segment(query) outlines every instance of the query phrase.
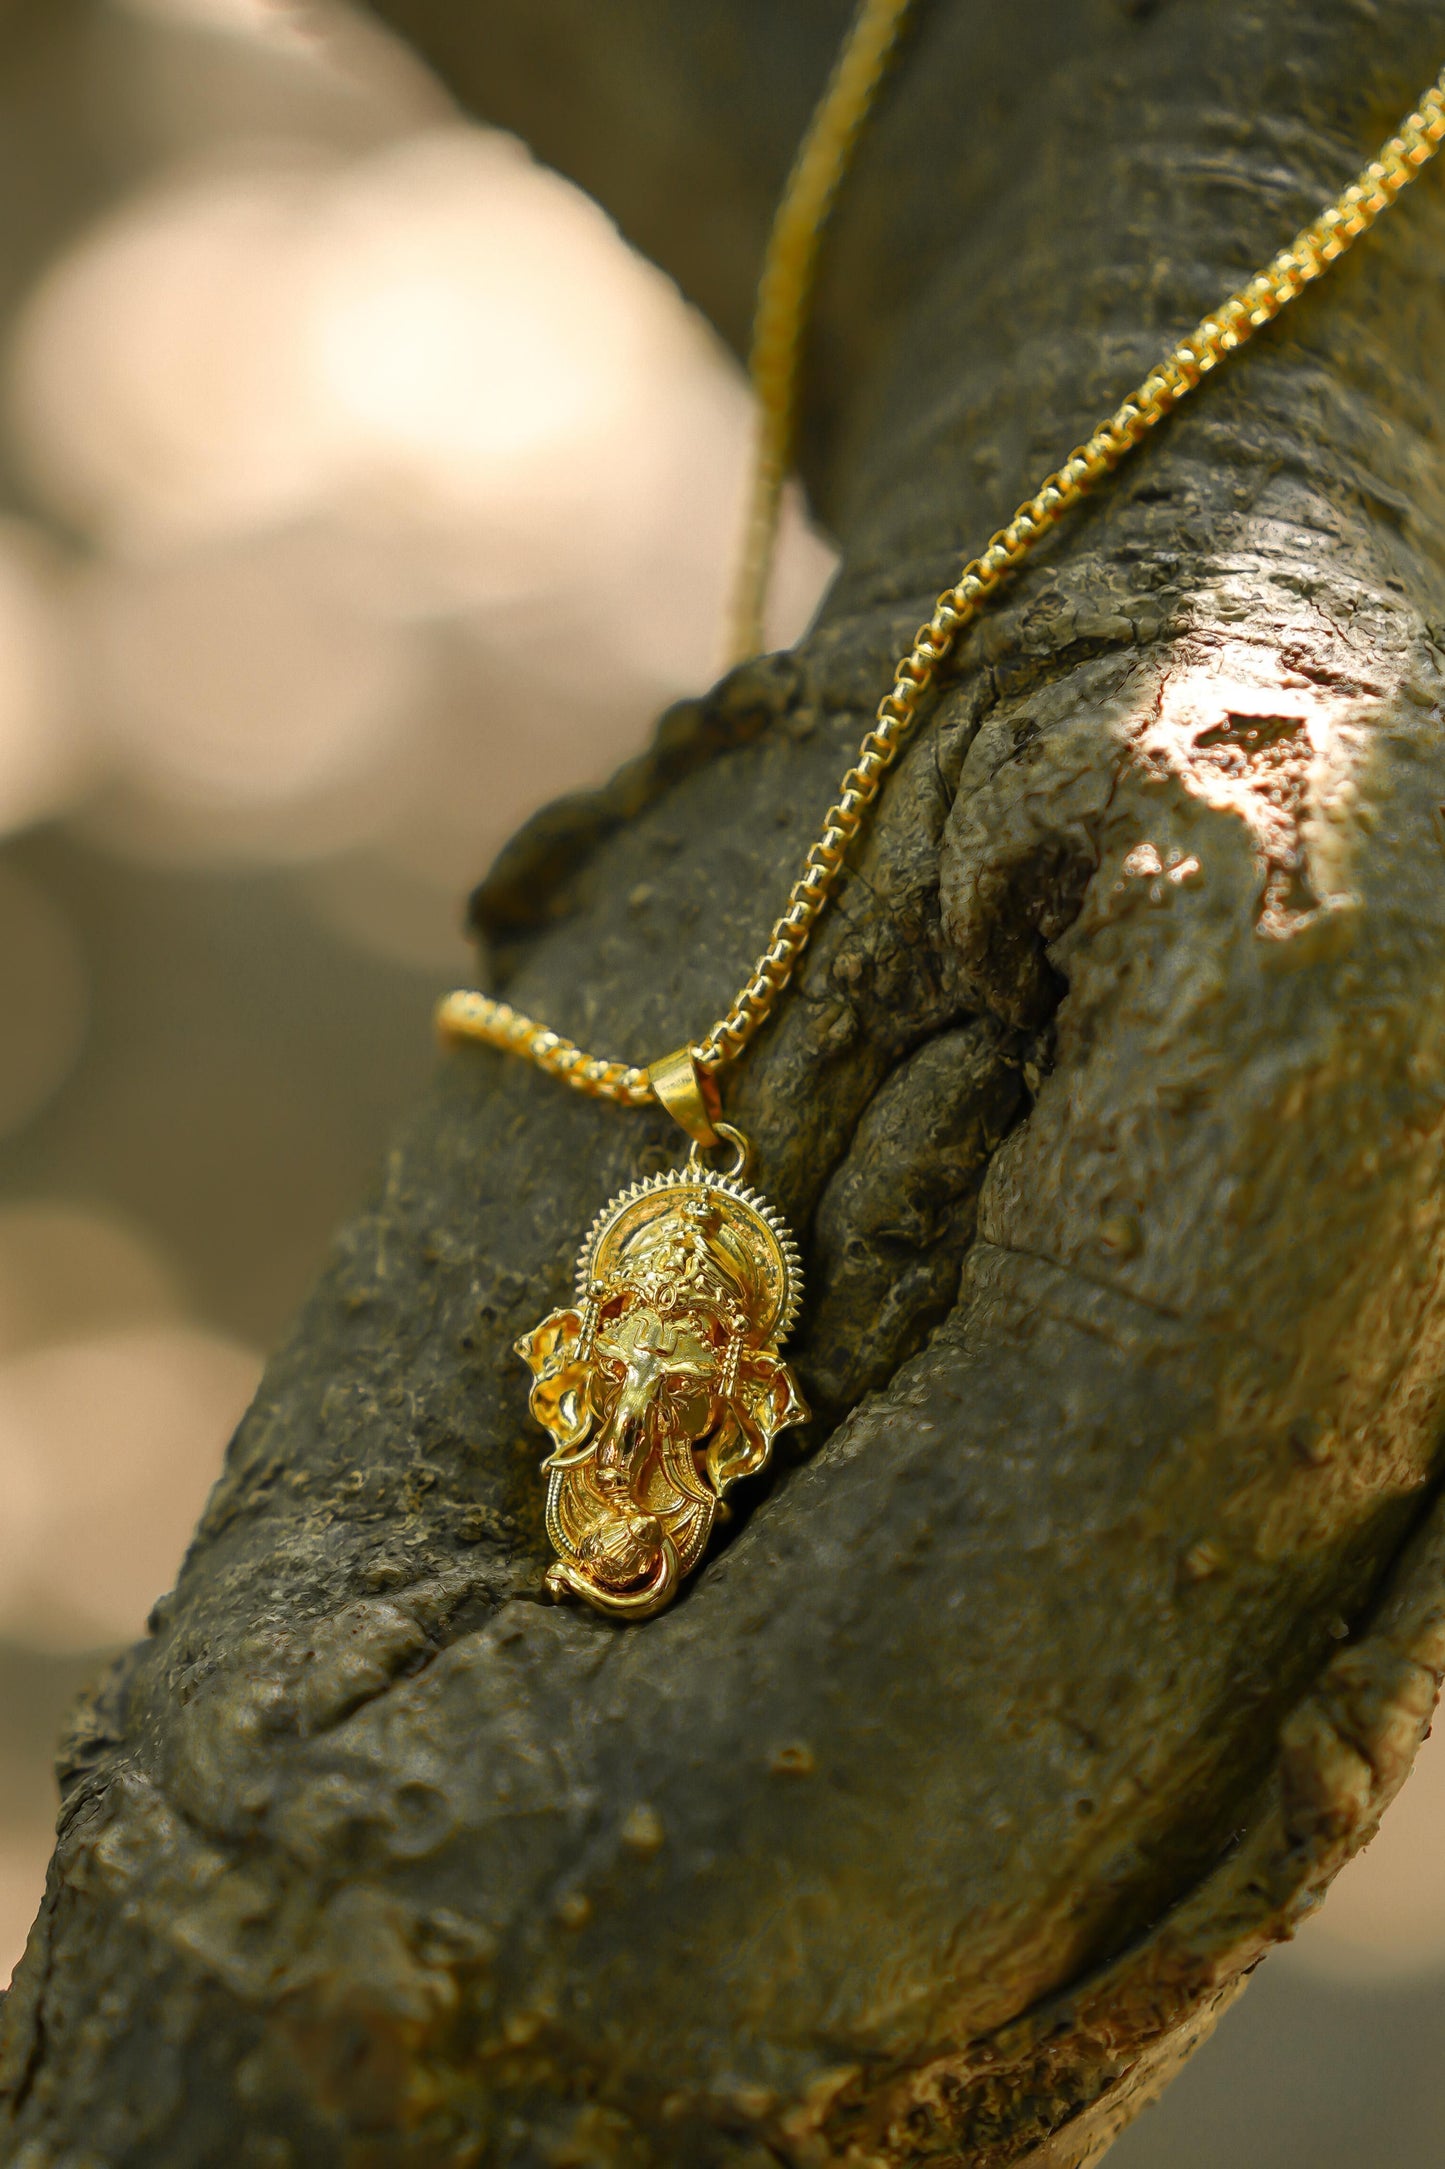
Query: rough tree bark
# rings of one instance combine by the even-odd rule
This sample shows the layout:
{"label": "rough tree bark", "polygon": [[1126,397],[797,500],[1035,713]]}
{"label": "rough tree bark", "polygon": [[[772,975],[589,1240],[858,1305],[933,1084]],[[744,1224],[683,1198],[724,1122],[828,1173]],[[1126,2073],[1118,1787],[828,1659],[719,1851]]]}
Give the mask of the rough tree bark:
{"label": "rough tree bark", "polygon": [[[807,1237],[812,1293],[797,1359],[820,1422],[671,1615],[636,1630],[537,1602],[547,1550],[514,1336],[564,1295],[578,1232],[610,1191],[672,1153],[663,1121],[595,1107],[483,1051],[446,1062],[246,1419],[174,1596],[74,1729],[50,1889],[4,2016],[0,2158],[29,2168],[521,2164],[1056,2164],[1093,2161],[1372,1826],[1409,1766],[1445,1667],[1445,1518],[1434,1505],[1443,1331],[1440,1162],[1445,1099],[1444,194],[1432,176],[1366,247],[1216,382],[1050,548],[969,642],[787,1007],[736,1086],[767,1185]],[[517,1000],[585,1040],[645,1058],[710,1018],[754,947],[900,644],[953,563],[1194,318],[1347,175],[1445,59],[1445,15],[1424,0],[1038,1],[1028,10],[925,4],[832,236],[811,367],[808,478],[846,558],[817,630],[665,720],[655,753],[598,800],[543,818],[483,885],[477,910]],[[465,97],[571,164],[737,337],[762,224],[842,9],[389,0],[382,12],[440,59]]]}

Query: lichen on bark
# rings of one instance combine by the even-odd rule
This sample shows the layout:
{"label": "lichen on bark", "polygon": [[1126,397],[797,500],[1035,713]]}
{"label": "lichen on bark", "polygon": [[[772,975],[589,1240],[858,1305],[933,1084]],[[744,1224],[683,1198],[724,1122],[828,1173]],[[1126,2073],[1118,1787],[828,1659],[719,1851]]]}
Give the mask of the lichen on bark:
{"label": "lichen on bark", "polygon": [[[1430,176],[1362,249],[1197,397],[1045,550],[968,640],[785,1007],[734,1085],[765,1184],[807,1239],[812,1287],[795,1359],[823,1420],[751,1500],[677,1609],[640,1630],[538,1602],[548,1548],[514,1337],[565,1294],[577,1240],[599,1201],[671,1152],[663,1119],[595,1106],[481,1050],[447,1060],[261,1388],[173,1597],[73,1731],[51,1886],[0,2034],[0,2158],[31,2168],[332,2165],[1085,2164],[1173,2067],[1373,1824],[1407,1771],[1445,1668],[1445,1527],[1434,1507],[1440,1414],[1445,997],[1441,186]],[[1198,314],[1332,192],[1440,66],[1438,11],[1417,0],[1272,0],[1251,10],[1044,0],[1030,12],[924,4],[831,233],[807,379],[809,486],[843,545],[843,571],[809,637],[665,719],[657,752],[596,801],[545,817],[478,891],[477,917],[513,999],[579,1039],[645,1059],[711,1019],[758,942],[901,644],[954,564]],[[737,337],[764,217],[842,10],[633,0],[610,11],[392,0],[380,11],[444,64],[461,95],[574,168]],[[709,221],[707,176],[738,180]]]}

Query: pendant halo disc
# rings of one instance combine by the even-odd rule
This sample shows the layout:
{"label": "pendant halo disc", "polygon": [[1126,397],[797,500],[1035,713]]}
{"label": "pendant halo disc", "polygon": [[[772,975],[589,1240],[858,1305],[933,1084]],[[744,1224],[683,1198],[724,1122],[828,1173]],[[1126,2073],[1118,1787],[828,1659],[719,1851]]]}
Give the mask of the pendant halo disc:
{"label": "pendant halo disc", "polygon": [[780,1345],[794,1324],[803,1298],[800,1252],[785,1222],[765,1198],[728,1176],[692,1166],[642,1180],[614,1197],[593,1222],[577,1260],[578,1295],[584,1299],[593,1284],[615,1282],[689,1208],[704,1214],[710,1224],[709,1248],[732,1261],[749,1316],[748,1338],[755,1346]]}

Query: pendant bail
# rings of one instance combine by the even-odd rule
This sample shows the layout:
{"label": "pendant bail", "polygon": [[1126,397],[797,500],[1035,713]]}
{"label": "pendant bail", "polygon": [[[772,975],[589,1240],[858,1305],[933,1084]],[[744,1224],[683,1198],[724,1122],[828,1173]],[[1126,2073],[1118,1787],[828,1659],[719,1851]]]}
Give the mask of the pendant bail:
{"label": "pendant bail", "polygon": [[721,1113],[720,1095],[712,1078],[699,1067],[691,1046],[682,1046],[650,1065],[647,1073],[649,1082],[657,1098],[696,1146],[709,1147],[719,1143],[719,1134],[715,1125]]}

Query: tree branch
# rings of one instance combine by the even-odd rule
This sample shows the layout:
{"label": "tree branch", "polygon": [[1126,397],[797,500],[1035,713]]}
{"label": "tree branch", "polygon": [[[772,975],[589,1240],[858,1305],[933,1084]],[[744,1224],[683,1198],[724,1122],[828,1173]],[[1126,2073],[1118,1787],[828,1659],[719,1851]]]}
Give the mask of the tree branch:
{"label": "tree branch", "polygon": [[[597,1107],[483,1051],[444,1064],[243,1426],[175,1596],[76,1733],[47,1907],[5,2013],[0,2088],[11,2160],[87,2150],[114,2164],[822,2163],[1082,2164],[1174,2065],[1373,1822],[1408,1768],[1444,1668],[1437,1479],[1445,1066],[1442,683],[1441,187],[1429,177],[1372,241],[1206,390],[1043,555],[973,636],[788,1004],[736,1083],[765,1184],[807,1236],[813,1290],[796,1361],[826,1420],[672,1612],[637,1630],[537,1602],[548,1551],[515,1337],[565,1294],[578,1235],[607,1195],[671,1153],[663,1120]],[[645,1059],[710,1018],[758,941],[906,634],[956,560],[1199,313],[1334,189],[1437,70],[1438,12],[1420,0],[1150,11],[1050,0],[1029,17],[939,0],[922,15],[834,235],[814,350],[811,477],[845,541],[845,570],[813,635],[665,722],[661,748],[580,823],[542,822],[480,896],[520,1004],[572,1035]],[[637,186],[626,128],[601,112],[589,178],[606,195],[607,142]],[[716,138],[738,143],[752,124],[718,104]]]}

